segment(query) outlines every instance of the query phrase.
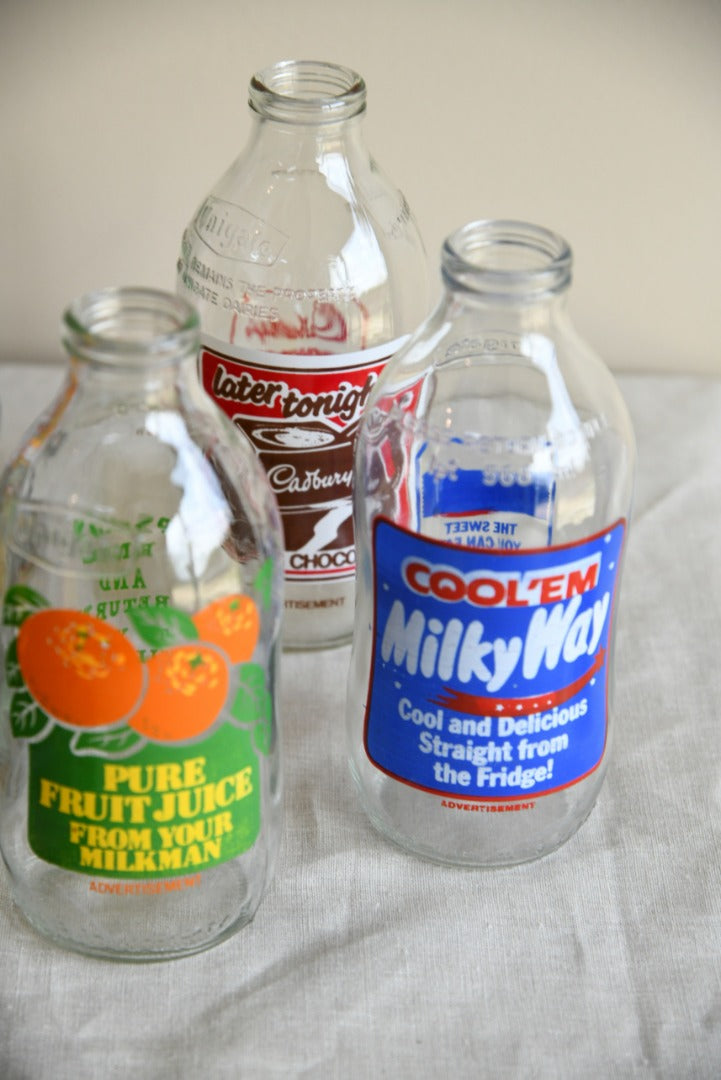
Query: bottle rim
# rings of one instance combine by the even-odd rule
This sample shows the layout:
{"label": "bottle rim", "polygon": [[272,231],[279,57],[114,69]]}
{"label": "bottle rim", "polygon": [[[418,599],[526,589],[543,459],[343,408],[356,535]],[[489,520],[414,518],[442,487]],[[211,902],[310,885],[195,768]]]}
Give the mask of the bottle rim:
{"label": "bottle rim", "polygon": [[198,312],[185,299],[162,290],[142,287],[105,287],[86,293],[71,303],[63,314],[63,342],[67,350],[74,356],[96,362],[139,366],[177,361],[198,350],[200,323]]}
{"label": "bottle rim", "polygon": [[292,59],[279,61],[255,73],[249,83],[249,105],[253,111],[266,118],[293,123],[329,123],[348,119],[364,111],[366,106],[366,86],[362,77],[352,69],[332,62]]}
{"label": "bottle rim", "polygon": [[572,265],[572,250],[563,237],[549,229],[527,222],[509,219],[492,220],[486,219],[467,223],[448,236],[442,247],[442,277],[451,287],[499,298],[515,299],[525,296],[539,297],[546,294],[554,294],[566,289],[571,281]]}

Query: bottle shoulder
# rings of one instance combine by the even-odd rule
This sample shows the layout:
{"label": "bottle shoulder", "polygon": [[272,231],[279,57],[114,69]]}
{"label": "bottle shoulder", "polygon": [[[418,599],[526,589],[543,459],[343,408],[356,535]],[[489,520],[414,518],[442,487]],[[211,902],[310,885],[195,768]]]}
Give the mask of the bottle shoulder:
{"label": "bottle shoulder", "polygon": [[[184,233],[178,265],[177,289],[192,299],[200,311],[205,332],[220,340],[275,352],[349,352],[393,341],[410,333],[427,314],[429,291],[427,258],[418,229],[405,197],[380,169],[358,137],[321,139],[310,136],[267,138],[267,132],[254,137],[200,205]],[[339,328],[332,345],[313,334],[312,328],[327,324]]]}
{"label": "bottle shoulder", "polygon": [[443,301],[416,330],[389,364],[375,387],[369,406],[408,395],[409,387],[415,387],[413,411],[417,417],[427,419],[429,411],[448,410],[451,402],[486,400],[496,404],[489,425],[498,435],[523,424],[523,402],[535,405],[539,417],[545,413],[556,427],[567,421],[572,428],[578,415],[587,418],[600,416],[624,429],[631,427],[628,411],[614,376],[595,351],[568,326],[561,332],[495,330],[492,318],[486,327],[460,325],[451,318]]}
{"label": "bottle shoulder", "polygon": [[[427,500],[431,490],[448,490],[472,499],[476,490],[494,491],[500,500],[514,490],[522,503],[531,490],[540,505],[553,505],[554,530],[594,528],[628,514],[635,462],[634,438],[625,403],[610,372],[588,349],[570,352],[562,343],[486,335],[482,338],[460,337],[443,321],[431,320],[432,325],[420,330],[389,364],[369,399],[359,439],[360,458],[366,462],[366,477],[378,482],[383,506],[404,505],[398,493],[403,486]],[[414,505],[414,496],[405,499],[409,507]]]}
{"label": "bottle shoulder", "polygon": [[[316,284],[334,285],[359,278],[361,268],[369,264],[398,264],[409,278],[409,285],[426,287],[427,261],[420,234],[406,199],[365,150],[358,150],[350,157],[333,147],[306,160],[290,156],[280,159],[249,146],[213,186],[193,216],[185,234],[184,253],[229,269],[235,265],[249,280],[271,279],[285,283],[302,269],[316,278]],[[379,281],[378,271],[374,270],[375,284]]]}

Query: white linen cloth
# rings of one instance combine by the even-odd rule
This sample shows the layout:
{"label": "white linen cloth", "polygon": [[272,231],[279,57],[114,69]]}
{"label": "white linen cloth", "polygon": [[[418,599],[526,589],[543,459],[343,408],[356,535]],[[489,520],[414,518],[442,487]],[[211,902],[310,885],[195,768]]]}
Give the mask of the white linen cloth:
{"label": "white linen cloth", "polygon": [[[398,850],[375,833],[359,807],[345,761],[343,714],[349,649],[284,656],[282,692],[286,802],[284,840],[274,879],[253,923],[221,946],[186,960],[148,965],[120,965],[66,953],[35,935],[11,904],[5,871],[0,871],[0,1077],[9,1080],[208,1077],[469,1078],[718,1078],[721,1068],[721,380],[700,377],[627,375],[618,379],[632,414],[639,448],[637,491],[618,614],[615,745],[610,769],[597,806],[577,835],[552,856],[517,868],[491,871],[457,870],[423,862]],[[61,368],[0,367],[2,461],[61,380]]]}

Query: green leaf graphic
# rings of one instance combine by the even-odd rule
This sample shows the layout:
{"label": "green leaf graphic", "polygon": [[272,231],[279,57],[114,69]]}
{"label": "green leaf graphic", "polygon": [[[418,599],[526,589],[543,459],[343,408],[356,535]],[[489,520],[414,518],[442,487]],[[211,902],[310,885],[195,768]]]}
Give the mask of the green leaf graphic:
{"label": "green leaf graphic", "polygon": [[133,608],[128,612],[128,616],[136,632],[145,643],[154,648],[159,649],[197,639],[198,633],[190,617],[184,613],[168,606]]}
{"label": "green leaf graphic", "polygon": [[95,756],[108,758],[123,757],[146,741],[143,737],[128,726],[124,726],[105,732],[78,732],[73,735],[70,744],[70,751],[78,756]]}
{"label": "green leaf graphic", "polygon": [[265,685],[265,671],[261,665],[253,663],[245,663],[238,666],[240,683],[231,708],[231,715],[239,726],[249,726],[261,721],[269,722],[272,715],[272,703],[270,694]]}
{"label": "green leaf graphic", "polygon": [[6,652],[5,661],[5,674],[7,686],[14,689],[23,688],[25,685],[21,670],[18,662],[17,653],[17,638],[13,638]]}
{"label": "green leaf graphic", "polygon": [[27,586],[17,585],[11,587],[5,594],[3,610],[3,624],[11,626],[20,626],[30,615],[39,610],[49,607],[48,601],[39,593]]}
{"label": "green leaf graphic", "polygon": [[260,567],[252,586],[257,590],[261,598],[263,606],[266,610],[270,608],[272,591],[273,567],[273,562],[269,557]]}
{"label": "green leaf graphic", "polygon": [[48,722],[48,717],[27,691],[21,690],[14,693],[10,705],[10,724],[13,735],[18,738],[31,738],[39,734],[44,728]]}

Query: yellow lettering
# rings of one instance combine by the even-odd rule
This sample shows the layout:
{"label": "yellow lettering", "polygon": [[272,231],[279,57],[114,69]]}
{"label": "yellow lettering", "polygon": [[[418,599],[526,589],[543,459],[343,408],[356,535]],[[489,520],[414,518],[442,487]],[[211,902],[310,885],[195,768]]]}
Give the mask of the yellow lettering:
{"label": "yellow lettering", "polygon": [[182,851],[178,848],[174,848],[170,850],[163,850],[158,853],[158,870],[173,869],[182,869]]}
{"label": "yellow lettering", "polygon": [[150,828],[144,829],[132,829],[128,830],[128,848],[131,850],[143,850],[147,851],[151,850],[152,844],[152,837]]}
{"label": "yellow lettering", "polygon": [[115,763],[105,763],[104,768],[104,776],[103,787],[106,792],[117,792],[124,788],[134,794],[143,794],[154,791],[160,793],[195,787],[206,782],[205,769],[206,761],[205,757],[189,758],[181,763],[168,762],[145,766],[137,765],[127,766]]}
{"label": "yellow lettering", "polygon": [[180,765],[174,762],[168,763],[161,763],[155,766],[155,791],[159,792],[172,791],[178,790],[184,787],[183,780],[183,771]]}
{"label": "yellow lettering", "polygon": [[104,770],[103,788],[107,792],[117,792],[122,785],[128,785],[131,791],[138,793],[152,789],[150,784],[144,788],[140,786],[141,776],[141,766],[125,766],[118,764],[109,764],[105,763]]}
{"label": "yellow lettering", "polygon": [[39,801],[40,805],[50,809],[59,794],[60,786],[44,778],[41,778],[40,785],[40,794]]}
{"label": "yellow lettering", "polygon": [[171,821],[176,815],[176,797],[175,793],[165,793],[162,797],[160,806],[152,813],[153,820],[160,822]]}
{"label": "yellow lettering", "polygon": [[86,867],[91,867],[94,869],[103,870],[103,853],[101,849],[82,846],[80,849],[80,865]]}
{"label": "yellow lettering", "polygon": [[71,821],[69,827],[69,838],[71,843],[75,844],[79,844],[85,835],[87,827],[83,823],[76,821]]}
{"label": "yellow lettering", "polygon": [[252,773],[252,766],[248,765],[236,774],[236,796],[238,800],[242,799],[252,793],[253,789],[252,781],[251,777]]}
{"label": "yellow lettering", "polygon": [[157,871],[156,854],[151,851],[145,852],[135,851],[131,868],[135,872],[153,872]]}
{"label": "yellow lettering", "polygon": [[79,817],[84,817],[83,797],[83,793],[79,790],[60,785],[60,798],[58,808],[59,812],[70,816]]}
{"label": "yellow lettering", "polygon": [[159,826],[157,830],[160,837],[163,848],[168,849],[173,846],[173,830],[165,826]]}
{"label": "yellow lettering", "polygon": [[183,867],[199,865],[206,861],[201,852],[199,845],[195,844],[185,849],[183,857]]}
{"label": "yellow lettering", "polygon": [[196,758],[188,759],[184,762],[184,773],[185,779],[184,786],[187,787],[197,786],[206,782],[205,769],[206,761],[205,757],[200,757]]}
{"label": "yellow lettering", "polygon": [[231,813],[229,811],[225,811],[216,815],[212,820],[212,828],[215,837],[219,837],[224,835],[233,831],[233,825]]}
{"label": "yellow lettering", "polygon": [[123,850],[152,850],[152,832],[150,828],[138,829],[133,828],[127,829],[115,828],[106,830],[103,826],[87,825],[78,821],[71,821],[69,828],[69,838],[71,843],[79,844],[84,840],[89,847],[102,849]]}

